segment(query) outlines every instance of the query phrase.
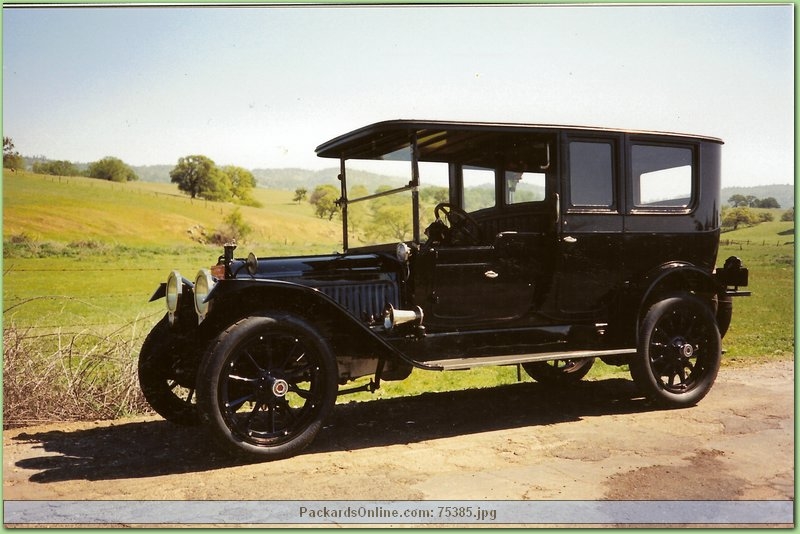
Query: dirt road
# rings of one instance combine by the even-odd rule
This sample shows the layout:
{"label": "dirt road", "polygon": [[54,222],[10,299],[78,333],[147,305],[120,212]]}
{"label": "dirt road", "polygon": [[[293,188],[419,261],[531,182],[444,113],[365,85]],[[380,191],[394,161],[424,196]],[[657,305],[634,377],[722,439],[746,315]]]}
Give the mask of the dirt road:
{"label": "dirt road", "polygon": [[156,500],[674,500],[792,500],[794,493],[794,439],[793,362],[782,362],[722,370],[710,395],[695,407],[679,410],[655,410],[639,397],[629,379],[586,381],[570,392],[553,392],[533,383],[340,405],[309,450],[297,457],[280,462],[240,465],[215,451],[200,429],[176,427],[155,417],[21,429],[3,432],[4,500]]}

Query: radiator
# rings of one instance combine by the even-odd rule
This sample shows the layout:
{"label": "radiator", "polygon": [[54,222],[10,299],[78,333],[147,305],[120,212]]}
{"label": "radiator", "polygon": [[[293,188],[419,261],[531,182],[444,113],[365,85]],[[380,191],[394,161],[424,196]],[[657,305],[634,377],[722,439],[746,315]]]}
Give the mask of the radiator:
{"label": "radiator", "polygon": [[354,284],[340,284],[328,286],[321,286],[317,288],[360,319],[366,319],[371,317],[378,318],[382,316],[387,304],[391,304],[395,308],[399,307],[399,301],[397,285],[388,281]]}

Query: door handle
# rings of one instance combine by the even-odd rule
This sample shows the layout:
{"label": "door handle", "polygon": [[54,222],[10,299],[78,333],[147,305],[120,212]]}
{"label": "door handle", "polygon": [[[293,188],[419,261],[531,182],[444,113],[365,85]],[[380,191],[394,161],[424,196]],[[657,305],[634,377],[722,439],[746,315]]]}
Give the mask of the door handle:
{"label": "door handle", "polygon": [[489,279],[496,279],[499,275],[499,274],[492,270],[491,270],[484,272],[484,276]]}
{"label": "door handle", "polygon": [[566,243],[576,243],[577,241],[577,239],[575,237],[571,236],[566,236],[562,238],[562,241]]}

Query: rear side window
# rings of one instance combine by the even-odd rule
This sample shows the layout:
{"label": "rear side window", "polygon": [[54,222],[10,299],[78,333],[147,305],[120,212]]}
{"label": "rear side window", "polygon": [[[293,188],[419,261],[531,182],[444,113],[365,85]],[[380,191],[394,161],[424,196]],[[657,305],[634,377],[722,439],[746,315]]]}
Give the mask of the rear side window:
{"label": "rear side window", "polygon": [[491,208],[496,205],[495,192],[495,169],[469,166],[464,166],[462,170],[463,182],[463,208],[468,212],[472,212],[487,208]]}
{"label": "rear side window", "polygon": [[688,208],[692,202],[693,180],[693,156],[691,148],[633,144],[631,155],[631,163],[633,179],[633,188],[634,206],[642,208]]}
{"label": "rear side window", "polygon": [[521,172],[505,171],[505,201],[507,205],[544,200],[546,195],[546,176],[544,173],[528,172]]}
{"label": "rear side window", "polygon": [[575,141],[570,143],[569,165],[570,173],[570,189],[571,205],[577,207],[602,208],[610,208],[613,204],[613,185],[614,169],[613,144],[606,142],[591,142]]}

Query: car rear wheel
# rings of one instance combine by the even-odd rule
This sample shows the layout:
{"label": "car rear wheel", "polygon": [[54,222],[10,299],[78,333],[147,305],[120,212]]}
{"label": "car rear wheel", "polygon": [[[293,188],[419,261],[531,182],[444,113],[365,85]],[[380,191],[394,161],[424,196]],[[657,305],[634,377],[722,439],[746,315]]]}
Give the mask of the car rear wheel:
{"label": "car rear wheel", "polygon": [[272,460],[295,455],[311,443],[321,428],[323,421],[334,405],[337,393],[338,368],[332,352],[321,334],[301,318],[289,315],[250,316],[235,324],[219,335],[207,353],[198,380],[198,398],[204,421],[217,442],[234,455],[251,459]]}
{"label": "car rear wheel", "polygon": [[149,405],[160,415],[170,422],[186,426],[192,426],[200,423],[195,394],[196,371],[197,361],[182,354],[181,349],[186,345],[172,332],[166,316],[154,326],[143,343],[138,360],[138,376],[141,390]]}
{"label": "car rear wheel", "polygon": [[644,394],[656,403],[671,407],[684,407],[696,404],[708,393],[716,378],[721,360],[721,340],[714,313],[709,305],[698,297],[689,293],[681,293],[666,297],[651,306],[640,326],[638,350],[630,364],[631,375]]}
{"label": "car rear wheel", "polygon": [[536,381],[545,385],[552,385],[556,386],[573,384],[578,382],[587,375],[594,363],[594,358],[588,358],[584,359],[565,359],[542,362],[533,362],[523,363],[522,365],[528,375]]}

